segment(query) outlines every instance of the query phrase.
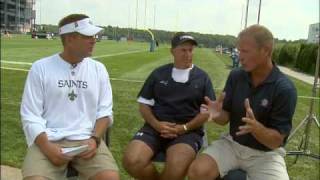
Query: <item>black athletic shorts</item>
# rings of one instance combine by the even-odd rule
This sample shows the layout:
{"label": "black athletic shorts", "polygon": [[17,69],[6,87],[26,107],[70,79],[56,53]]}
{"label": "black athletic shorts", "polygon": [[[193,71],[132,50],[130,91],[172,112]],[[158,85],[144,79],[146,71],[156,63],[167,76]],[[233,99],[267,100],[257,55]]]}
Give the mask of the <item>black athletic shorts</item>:
{"label": "black athletic shorts", "polygon": [[148,124],[144,124],[144,126],[134,135],[133,140],[140,140],[147,144],[153,151],[155,155],[160,152],[166,152],[167,148],[171,146],[180,143],[188,144],[189,145],[193,148],[196,153],[201,149],[203,142],[203,136],[204,134],[202,130],[191,131],[181,135],[176,138],[172,139],[165,138],[161,137],[159,132],[158,132]]}

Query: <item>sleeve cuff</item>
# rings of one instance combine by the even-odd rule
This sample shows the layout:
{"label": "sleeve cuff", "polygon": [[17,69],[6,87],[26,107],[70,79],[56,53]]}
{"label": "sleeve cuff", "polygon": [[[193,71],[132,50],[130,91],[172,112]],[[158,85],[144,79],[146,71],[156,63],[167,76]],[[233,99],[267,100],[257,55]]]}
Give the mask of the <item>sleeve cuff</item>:
{"label": "sleeve cuff", "polygon": [[113,115],[109,113],[105,113],[101,112],[102,113],[98,113],[96,119],[99,119],[104,117],[108,117],[109,121],[109,122],[108,126],[112,126],[114,121],[113,119]]}
{"label": "sleeve cuff", "polygon": [[24,130],[26,135],[27,144],[29,148],[33,143],[34,145],[34,142],[37,136],[43,132],[45,132],[45,128],[42,125],[38,124],[29,124],[24,126]]}
{"label": "sleeve cuff", "polygon": [[140,96],[137,101],[137,102],[148,105],[153,106],[154,106],[155,102],[154,99],[146,99],[141,96]]}

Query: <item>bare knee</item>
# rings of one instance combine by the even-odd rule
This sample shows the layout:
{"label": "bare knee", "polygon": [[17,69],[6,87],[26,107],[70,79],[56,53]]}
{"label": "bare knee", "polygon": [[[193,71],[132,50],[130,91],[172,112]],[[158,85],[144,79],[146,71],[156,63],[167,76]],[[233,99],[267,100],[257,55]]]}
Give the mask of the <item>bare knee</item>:
{"label": "bare knee", "polygon": [[146,166],[148,162],[144,159],[136,154],[128,154],[130,153],[123,155],[123,159],[122,163],[124,168],[129,172],[134,172],[138,171],[142,169]]}
{"label": "bare knee", "polygon": [[187,177],[188,176],[190,180],[193,180],[198,178],[201,179],[207,177],[209,177],[211,173],[210,172],[210,168],[206,167],[202,167],[202,165],[200,163],[194,162],[190,165],[187,175],[188,173]]}
{"label": "bare knee", "polygon": [[[190,164],[191,164],[192,160],[188,161],[185,161],[185,160],[178,157],[175,157],[171,159],[167,159],[167,163],[166,161],[165,166],[164,173],[170,177],[171,177],[174,179],[179,179],[179,177],[183,177],[186,176],[187,171]],[[175,178],[173,178],[174,176]]]}
{"label": "bare knee", "polygon": [[167,151],[167,155],[165,167],[164,171],[162,175],[163,179],[184,179],[187,173],[189,166],[194,159],[196,154],[193,149],[189,145],[181,144],[177,144],[175,145],[170,147]]}
{"label": "bare knee", "polygon": [[160,174],[161,180],[164,180],[173,179],[178,180],[183,180],[187,173],[187,170],[178,169],[170,168],[165,168],[161,175]]}
{"label": "bare knee", "polygon": [[[217,166],[214,160],[209,157],[203,157],[203,155],[202,155],[196,159],[196,160],[192,162],[188,170],[187,176],[188,176],[190,180],[202,180],[211,179],[211,180],[219,176],[219,172],[218,171]],[[209,158],[211,159],[208,159]]]}
{"label": "bare knee", "polygon": [[127,147],[122,160],[123,167],[130,173],[133,173],[139,171],[145,167],[150,163],[151,163],[151,159],[153,155],[153,152],[151,148],[143,142],[137,140],[133,140]]}
{"label": "bare knee", "polygon": [[89,179],[92,180],[99,180],[103,179],[112,180],[120,180],[120,179],[119,175],[117,171],[110,170],[106,170],[98,173],[94,176]]}

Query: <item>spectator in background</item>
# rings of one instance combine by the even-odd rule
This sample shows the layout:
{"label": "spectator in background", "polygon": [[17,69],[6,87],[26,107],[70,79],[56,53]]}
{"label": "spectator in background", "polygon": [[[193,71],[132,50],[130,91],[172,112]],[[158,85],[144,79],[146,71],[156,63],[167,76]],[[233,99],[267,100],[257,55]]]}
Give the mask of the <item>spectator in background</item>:
{"label": "spectator in background", "polygon": [[10,38],[12,37],[9,31],[8,30],[4,30],[4,33],[5,37]]}
{"label": "spectator in background", "polygon": [[233,66],[232,64],[232,68],[237,68],[239,65],[239,54],[237,49],[235,48],[231,51],[231,55],[230,56],[232,60]]}

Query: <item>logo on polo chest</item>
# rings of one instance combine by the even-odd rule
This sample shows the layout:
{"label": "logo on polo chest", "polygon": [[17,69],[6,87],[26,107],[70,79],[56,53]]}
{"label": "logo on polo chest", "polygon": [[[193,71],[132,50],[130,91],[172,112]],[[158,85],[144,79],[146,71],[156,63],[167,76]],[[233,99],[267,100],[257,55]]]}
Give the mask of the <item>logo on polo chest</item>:
{"label": "logo on polo chest", "polygon": [[162,80],[158,83],[165,85],[166,87],[168,85],[168,81]]}
{"label": "logo on polo chest", "polygon": [[269,103],[270,102],[266,99],[262,99],[261,102],[261,106],[263,107],[267,107]]}

